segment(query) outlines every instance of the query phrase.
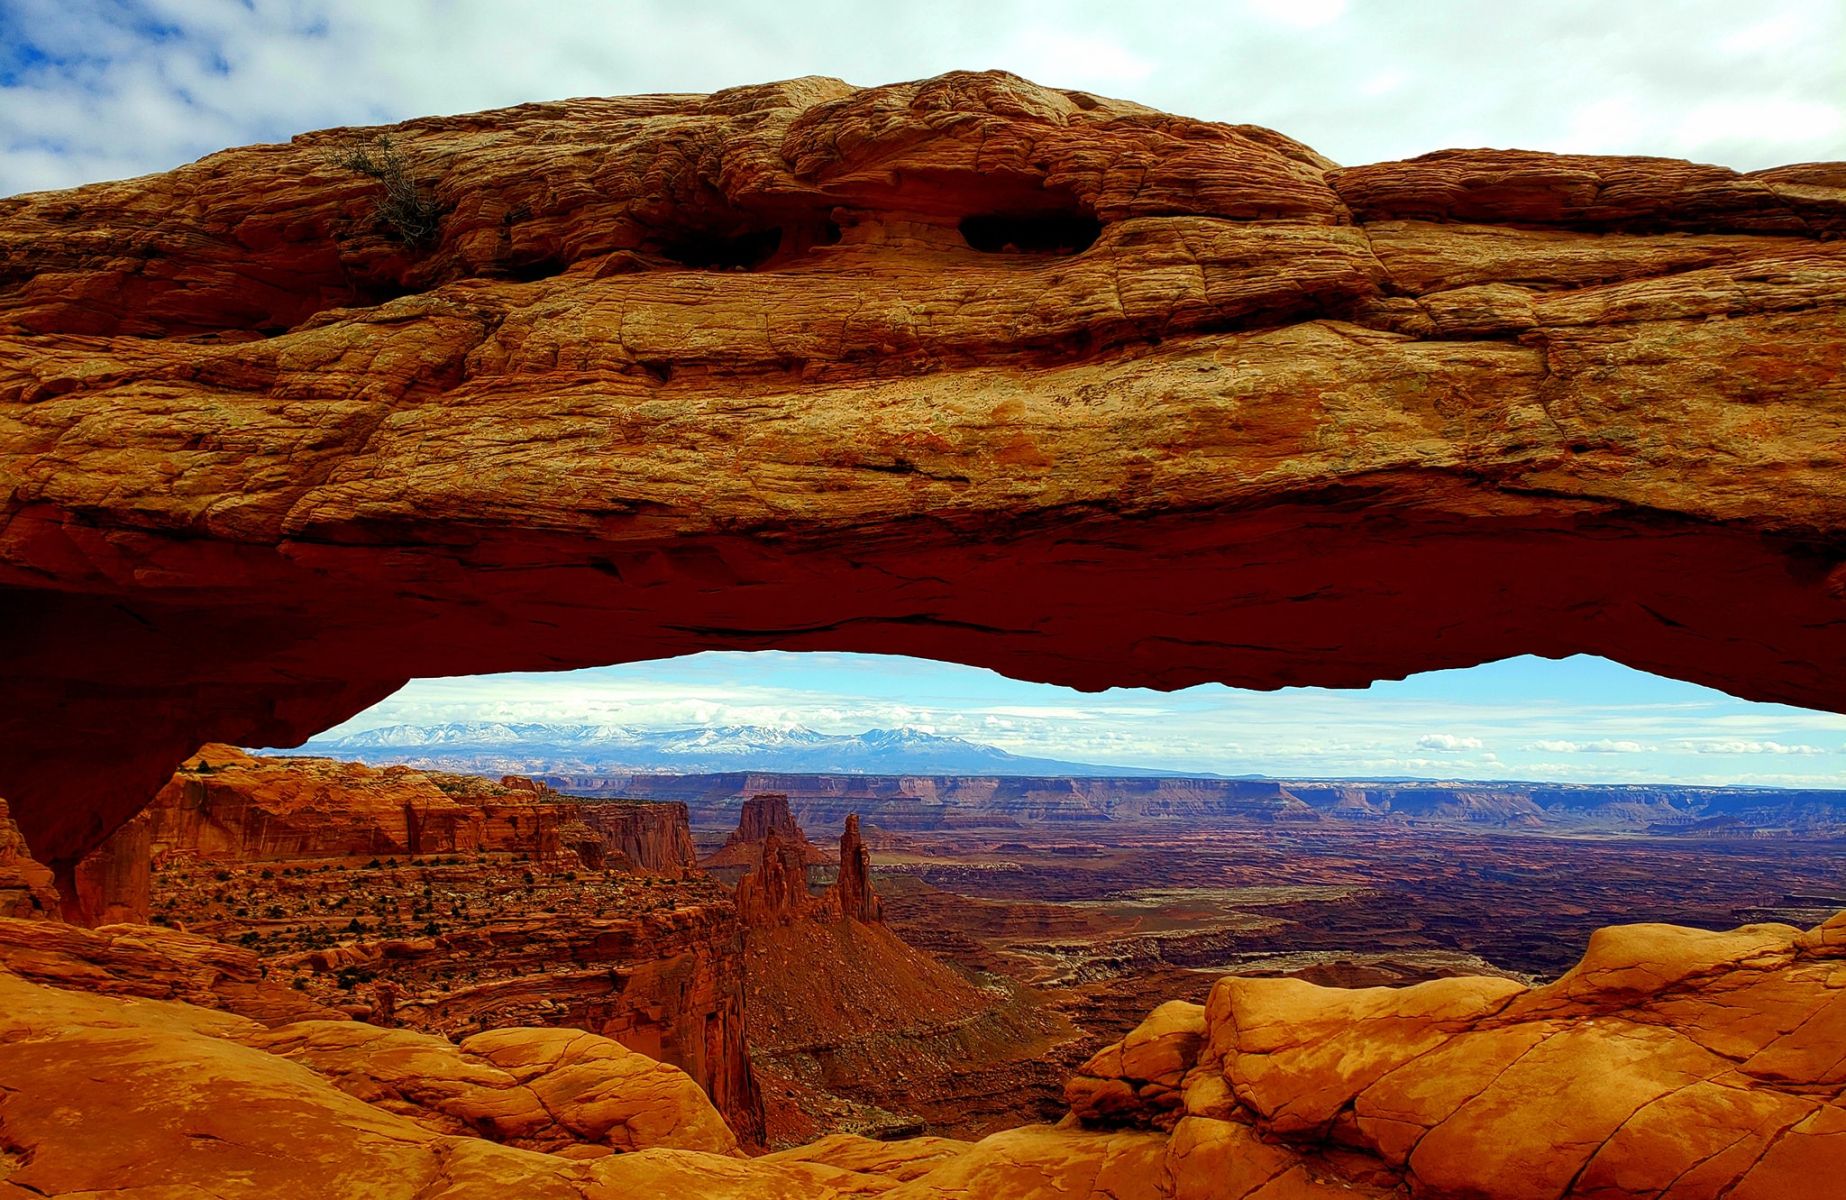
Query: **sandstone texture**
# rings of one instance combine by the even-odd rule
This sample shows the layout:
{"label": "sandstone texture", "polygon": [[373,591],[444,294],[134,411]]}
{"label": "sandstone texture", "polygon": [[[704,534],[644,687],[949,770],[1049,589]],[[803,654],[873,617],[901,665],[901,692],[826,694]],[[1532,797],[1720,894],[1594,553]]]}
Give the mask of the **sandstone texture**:
{"label": "sandstone texture", "polygon": [[442,216],[433,244],[407,248],[374,218],[375,184],[328,165],[341,131],[219,153],[164,175],[0,200],[0,655],[0,787],[29,842],[62,879],[205,741],[289,746],[420,676],[601,664],[723,647],[902,651],[1075,686],[1342,685],[1515,655],[1587,652],[1758,698],[1842,710],[1845,494],[1846,166],[1815,163],[1747,174],[1669,160],[1460,150],[1344,170],[1288,137],[981,73],[864,89],[817,77],[697,95],[576,100],[404,123],[389,131]]}
{"label": "sandstone texture", "polygon": [[308,1066],[343,1091],[444,1133],[485,1136],[500,1143],[553,1152],[598,1147],[619,1153],[661,1146],[733,1155],[738,1141],[696,1082],[683,1072],[602,1037],[576,1030],[509,1028],[478,1033],[456,1044],[430,1035],[351,1022],[307,1021],[251,1037],[247,1043]]}
{"label": "sandstone texture", "polygon": [[345,1020],[345,1015],[324,1006],[268,974],[253,951],[187,933],[144,925],[117,925],[93,931],[61,922],[0,919],[0,971],[30,982],[110,996],[183,1001],[191,1005],[219,1009],[269,1026],[303,1020]]}
{"label": "sandstone texture", "polygon": [[1291,979],[1223,978],[1205,1005],[1166,1004],[1123,1041],[1093,1056],[1066,1089],[1074,1117],[1085,1126],[1171,1129],[1167,1163],[1174,1197],[1254,1196],[1268,1181],[1303,1171],[1371,1187],[1407,1187],[1415,1196],[1532,1199],[1563,1197],[1820,1197],[1833,1194],[1846,1163],[1846,992],[1846,913],[1812,930],[1760,924],[1720,933],[1663,925],[1612,927],[1597,933],[1577,968],[1539,989],[1495,977],[1440,979],[1406,988],[1330,989]]}
{"label": "sandstone texture", "polygon": [[[261,758],[227,746],[207,746],[184,765],[155,802],[77,866],[76,896],[61,909],[72,922],[111,921],[132,893],[140,924],[108,924],[94,931],[52,921],[40,932],[0,919],[0,965],[30,980],[118,995],[183,1000],[264,1020],[357,1019],[458,1038],[510,1025],[586,1031],[685,1072],[751,1147],[762,1144],[764,1117],[746,1043],[743,943],[731,891],[697,873],[683,804],[577,802],[529,780],[500,781],[304,758]],[[28,858],[11,826],[0,820],[0,897],[16,906],[7,916],[56,916],[61,908],[48,871]]]}
{"label": "sandstone texture", "polygon": [[[1325,989],[1291,980],[1222,979],[1206,1005],[1166,1004],[1072,1080],[1070,1120],[1003,1131],[973,1143],[926,1137],[891,1143],[840,1135],[756,1159],[744,1158],[697,1087],[682,1074],[585,1032],[502,1029],[453,1042],[423,1034],[310,1018],[271,1024],[173,998],[96,994],[82,978],[35,983],[0,961],[0,1197],[15,1198],[116,1193],[169,1197],[555,1197],[583,1200],[650,1195],[769,1200],[885,1195],[900,1199],[1115,1200],[1524,1200],[1529,1197],[1823,1200],[1846,1169],[1846,1124],[1839,1109],[1846,913],[1811,931],[1764,924],[1718,933],[1651,924],[1600,933],[1575,971],[1541,989],[1497,979],[1446,979],[1402,989]],[[56,922],[0,920],[13,944],[50,936]]]}

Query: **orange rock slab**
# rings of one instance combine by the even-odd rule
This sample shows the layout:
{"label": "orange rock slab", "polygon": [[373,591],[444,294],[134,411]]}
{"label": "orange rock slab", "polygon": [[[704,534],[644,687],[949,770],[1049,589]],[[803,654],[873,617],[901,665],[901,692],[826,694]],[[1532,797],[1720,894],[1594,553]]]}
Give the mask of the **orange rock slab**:
{"label": "orange rock slab", "polygon": [[1763,924],[1720,933],[1654,924],[1600,930],[1579,966],[1553,983],[1535,989],[1494,977],[1441,979],[1405,988],[1329,989],[1289,979],[1225,978],[1201,1013],[1166,1005],[1127,1038],[1093,1057],[1068,1087],[1075,1119],[1093,1127],[1171,1128],[1169,1166],[1175,1197],[1242,1197],[1290,1176],[1428,1196],[1515,1200],[1554,1198],[1777,1196],[1814,1200],[1831,1195],[1846,1164],[1841,1087],[1846,1084],[1845,913],[1813,931]]}

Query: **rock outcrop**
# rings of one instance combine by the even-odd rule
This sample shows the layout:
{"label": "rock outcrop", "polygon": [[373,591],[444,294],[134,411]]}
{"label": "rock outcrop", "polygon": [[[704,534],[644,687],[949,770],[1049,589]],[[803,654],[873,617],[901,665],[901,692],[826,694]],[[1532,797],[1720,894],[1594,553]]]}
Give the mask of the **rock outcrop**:
{"label": "rock outcrop", "polygon": [[786,793],[757,793],[744,800],[740,809],[738,823],[722,847],[703,863],[706,867],[753,866],[759,861],[763,844],[773,833],[783,852],[794,851],[802,854],[804,862],[819,861],[820,853],[809,841],[791,813]]}
{"label": "rock outcrop", "polygon": [[[810,895],[806,868],[816,851],[790,816],[785,825],[793,834],[786,841],[782,827],[768,825],[756,845],[756,864],[738,883],[736,895],[739,914],[747,928],[768,927],[805,919],[836,921],[847,919],[868,923],[882,922],[882,905],[870,881],[870,855],[861,838],[857,814],[848,814],[839,849],[839,868],[834,882],[818,896]],[[725,845],[728,851],[748,844],[735,837]],[[782,802],[781,811],[786,818],[785,797],[772,797]]]}
{"label": "rock outcrop", "polygon": [[416,937],[354,938],[328,948],[273,956],[268,960],[278,972],[306,975],[313,990],[333,987],[342,976],[374,979],[390,989],[390,1021],[409,1028],[456,1037],[512,1025],[540,1025],[591,1032],[682,1070],[703,1088],[740,1138],[756,1146],[763,1142],[763,1107],[747,1044],[745,967],[740,925],[732,905],[721,900],[707,904],[636,907],[613,916],[545,912],[468,922],[456,919],[439,935]]}
{"label": "rock outcrop", "polygon": [[1613,927],[1596,934],[1578,967],[1539,989],[1492,977],[1440,979],[1406,988],[1328,989],[1289,979],[1225,978],[1204,1005],[1166,1004],[1120,1043],[1094,1055],[1066,1090],[1075,1118],[1087,1126],[1171,1129],[1166,1162],[1175,1198],[1253,1195],[1263,1178],[1302,1172],[1415,1195],[1510,1200],[1619,1196],[1818,1197],[1829,1194],[1845,1164],[1846,1007],[1838,991],[1846,956],[1846,913],[1815,929],[1756,924],[1721,934],[1660,924]]}
{"label": "rock outcrop", "polygon": [[[779,1147],[836,1131],[893,1136],[933,1128],[945,1133],[987,1132],[996,1115],[972,1099],[963,1078],[986,1071],[1003,1078],[1012,1062],[1033,1057],[1075,1033],[1067,1021],[1043,1008],[1036,993],[996,982],[983,988],[884,926],[882,904],[870,880],[870,855],[861,838],[857,814],[849,814],[842,834],[837,879],[819,895],[809,893],[806,865],[814,850],[791,818],[796,843],[784,843],[780,827],[765,828],[756,866],[737,883],[736,900],[743,936],[751,1064],[762,1079],[769,1144]],[[1000,1123],[1016,1124],[1018,1111],[1008,1103]]]}
{"label": "rock outcrop", "polygon": [[522,1030],[483,1035],[460,1047],[430,1036],[313,1021],[270,1029],[232,1015],[169,1001],[128,1001],[38,986],[0,970],[0,1146],[0,1195],[41,1196],[109,1192],[236,1197],[419,1197],[690,1195],[793,1197],[841,1195],[828,1185],[846,1172],[798,1164],[757,1166],[737,1157],[720,1120],[685,1077],[588,1035]]}
{"label": "rock outcrop", "polygon": [[771,831],[758,845],[759,863],[739,881],[736,894],[739,917],[746,928],[765,928],[804,919],[814,914],[815,904],[809,892],[806,875],[806,852],[801,844],[786,845],[778,833]]}
{"label": "rock outcrop", "polygon": [[698,1084],[682,1071],[597,1035],[565,1029],[508,1028],[479,1033],[455,1043],[425,1034],[352,1022],[302,1021],[240,1039],[249,1045],[307,1066],[345,1092],[442,1133],[485,1137],[498,1143],[578,1157],[663,1147],[736,1155],[738,1141]]}
{"label": "rock outcrop", "polygon": [[838,873],[832,891],[835,906],[842,917],[866,923],[881,923],[883,919],[882,904],[872,886],[870,876],[870,852],[861,839],[858,813],[848,815],[840,843]]}
{"label": "rock outcrop", "polygon": [[302,1020],[346,1020],[345,1016],[316,1002],[269,974],[252,951],[186,933],[144,925],[117,925],[95,931],[56,921],[0,919],[0,976],[9,973],[29,982],[109,996],[178,1001],[224,1011],[270,1026]]}
{"label": "rock outcrop", "polygon": [[[1721,934],[1667,926],[1623,926],[1599,934],[1577,970],[1543,989],[1484,979],[1444,979],[1403,989],[1326,990],[1287,980],[1223,979],[1205,1006],[1167,1005],[1073,1080],[1071,1121],[999,1132],[973,1144],[934,1137],[889,1144],[841,1135],[757,1159],[741,1158],[697,1089],[677,1073],[585,1033],[505,1029],[461,1042],[320,1019],[270,1024],[176,1000],[89,994],[81,977],[46,986],[0,966],[0,1195],[206,1191],[220,1197],[603,1197],[661,1195],[783,1200],[1109,1197],[1122,1200],[1402,1200],[1409,1195],[1495,1200],[1658,1196],[1812,1200],[1833,1196],[1846,1162],[1838,975],[1846,956],[1846,913],[1811,931],[1759,924]],[[52,922],[0,921],[23,938],[56,928]]]}
{"label": "rock outcrop", "polygon": [[1520,654],[1592,653],[1754,698],[1846,710],[1842,355],[1846,340],[1846,166],[1813,164],[1745,174],[1669,160],[1462,150],[1345,170],[1277,132],[1181,118],[992,72],[864,89],[817,77],[697,95],[591,99],[408,122],[389,131],[442,214],[434,243],[411,250],[373,220],[374,182],[327,165],[340,131],[221,153],[165,174],[0,202],[0,662],[0,786],[29,842],[60,878],[142,805],[201,742],[292,745],[421,676],[602,664],[719,648],[832,649],[920,654],[1073,686],[1349,685]]}
{"label": "rock outcrop", "polygon": [[44,918],[58,914],[60,903],[51,872],[33,858],[13,823],[5,801],[0,798],[0,918]]}
{"label": "rock outcrop", "polygon": [[187,760],[150,805],[78,864],[64,912],[68,918],[90,925],[149,919],[149,863],[184,858],[215,862],[284,862],[296,860],[481,853],[522,853],[543,870],[625,870],[673,875],[692,868],[696,858],[684,804],[573,799],[525,779],[493,784],[484,779],[320,759],[257,757],[230,746],[209,745]]}

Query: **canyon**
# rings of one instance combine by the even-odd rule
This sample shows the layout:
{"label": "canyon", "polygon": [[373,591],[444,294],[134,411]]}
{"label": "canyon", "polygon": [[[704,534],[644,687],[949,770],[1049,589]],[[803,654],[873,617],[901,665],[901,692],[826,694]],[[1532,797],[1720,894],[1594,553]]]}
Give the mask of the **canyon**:
{"label": "canyon", "polygon": [[262,969],[253,951],[158,927],[117,925],[93,932],[48,918],[0,920],[0,1194],[24,1198],[136,1189],[185,1190],[206,1179],[223,1195],[608,1197],[651,1194],[757,1197],[1106,1195],[1122,1200],[1312,1197],[1738,1196],[1748,1200],[1805,1200],[1829,1195],[1842,1144],[1840,962],[1846,958],[1846,913],[1808,929],[1767,922],[1718,933],[1647,923],[1601,930],[1573,969],[1543,987],[1501,977],[1456,976],[1398,988],[1331,989],[1293,978],[1221,977],[1202,1004],[1171,1000],[1077,1065],[1064,1086],[1065,1118],[968,1140],[924,1136],[884,1142],[844,1133],[749,1158],[702,1090],[680,1071],[595,1034],[550,1027],[491,1029],[454,1039],[352,1019]]}
{"label": "canyon", "polygon": [[[1808,163],[1748,173],[1666,159],[1463,149],[1346,168],[1273,130],[1189,119],[987,71],[869,88],[813,77],[697,95],[581,99],[393,125],[438,223],[414,243],[377,221],[374,183],[329,161],[351,130],[228,151],[160,175],[0,200],[0,793],[0,1060],[0,1195],[405,1196],[1035,1197],[1823,1197],[1846,1162],[1837,826],[1826,794],[1727,810],[1708,797],[1630,795],[1579,814],[1581,795],[1298,782],[1014,791],[995,829],[959,783],[927,815],[787,793],[790,819],[843,846],[835,864],[773,828],[733,846],[738,888],[697,867],[696,804],[573,802],[568,785],[253,757],[218,746],[294,747],[418,677],[609,664],[717,648],[855,650],[933,656],[1070,686],[1347,686],[1513,655],[1590,653],[1752,698],[1845,711],[1846,164]],[[1689,924],[1635,923],[1669,889]],[[759,1082],[742,1027],[760,1005],[766,1038]],[[942,1127],[960,1111],[967,1137],[865,1138]]]}
{"label": "canyon", "polygon": [[[698,867],[683,804],[571,797],[524,778],[480,778],[297,757],[258,756],[214,744],[190,758],[150,806],[77,867],[78,901],[61,909],[69,919],[121,929],[124,920],[183,930],[250,951],[259,967],[325,1009],[363,1022],[459,1039],[510,1026],[585,1030],[685,1072],[710,1098],[744,1147],[785,1147],[832,1133],[961,1133],[1016,1123],[1015,1104],[970,1107],[956,1080],[964,1071],[1042,1075],[1037,1056],[1079,1033],[1030,989],[1002,982],[979,985],[887,930],[856,816],[848,816],[835,854],[811,845],[779,794],[749,796],[733,810],[738,823],[706,865],[748,864],[733,890]],[[49,891],[50,875],[18,854],[14,871]],[[811,895],[809,865],[827,862],[831,881]]]}

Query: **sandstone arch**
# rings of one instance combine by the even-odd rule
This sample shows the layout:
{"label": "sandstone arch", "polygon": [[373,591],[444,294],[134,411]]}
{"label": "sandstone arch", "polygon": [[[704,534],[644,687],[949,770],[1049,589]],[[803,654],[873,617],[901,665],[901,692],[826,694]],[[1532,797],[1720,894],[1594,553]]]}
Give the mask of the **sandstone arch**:
{"label": "sandstone arch", "polygon": [[[1846,711],[1846,249],[1846,164],[1812,164],[1744,175],[1680,162],[1465,150],[1346,170],[1270,130],[1202,123],[989,72],[863,90],[812,78],[712,94],[570,101],[409,123],[391,130],[445,213],[437,246],[412,253],[369,223],[367,183],[325,165],[333,133],[220,153],[160,176],[0,200],[0,786],[37,854],[67,871],[203,740],[290,745],[417,676],[591,665],[719,647],[868,649],[934,656],[1074,686],[1355,684],[1519,653],[1589,652],[1749,696]],[[1044,236],[965,237],[971,215],[1066,222]]]}

